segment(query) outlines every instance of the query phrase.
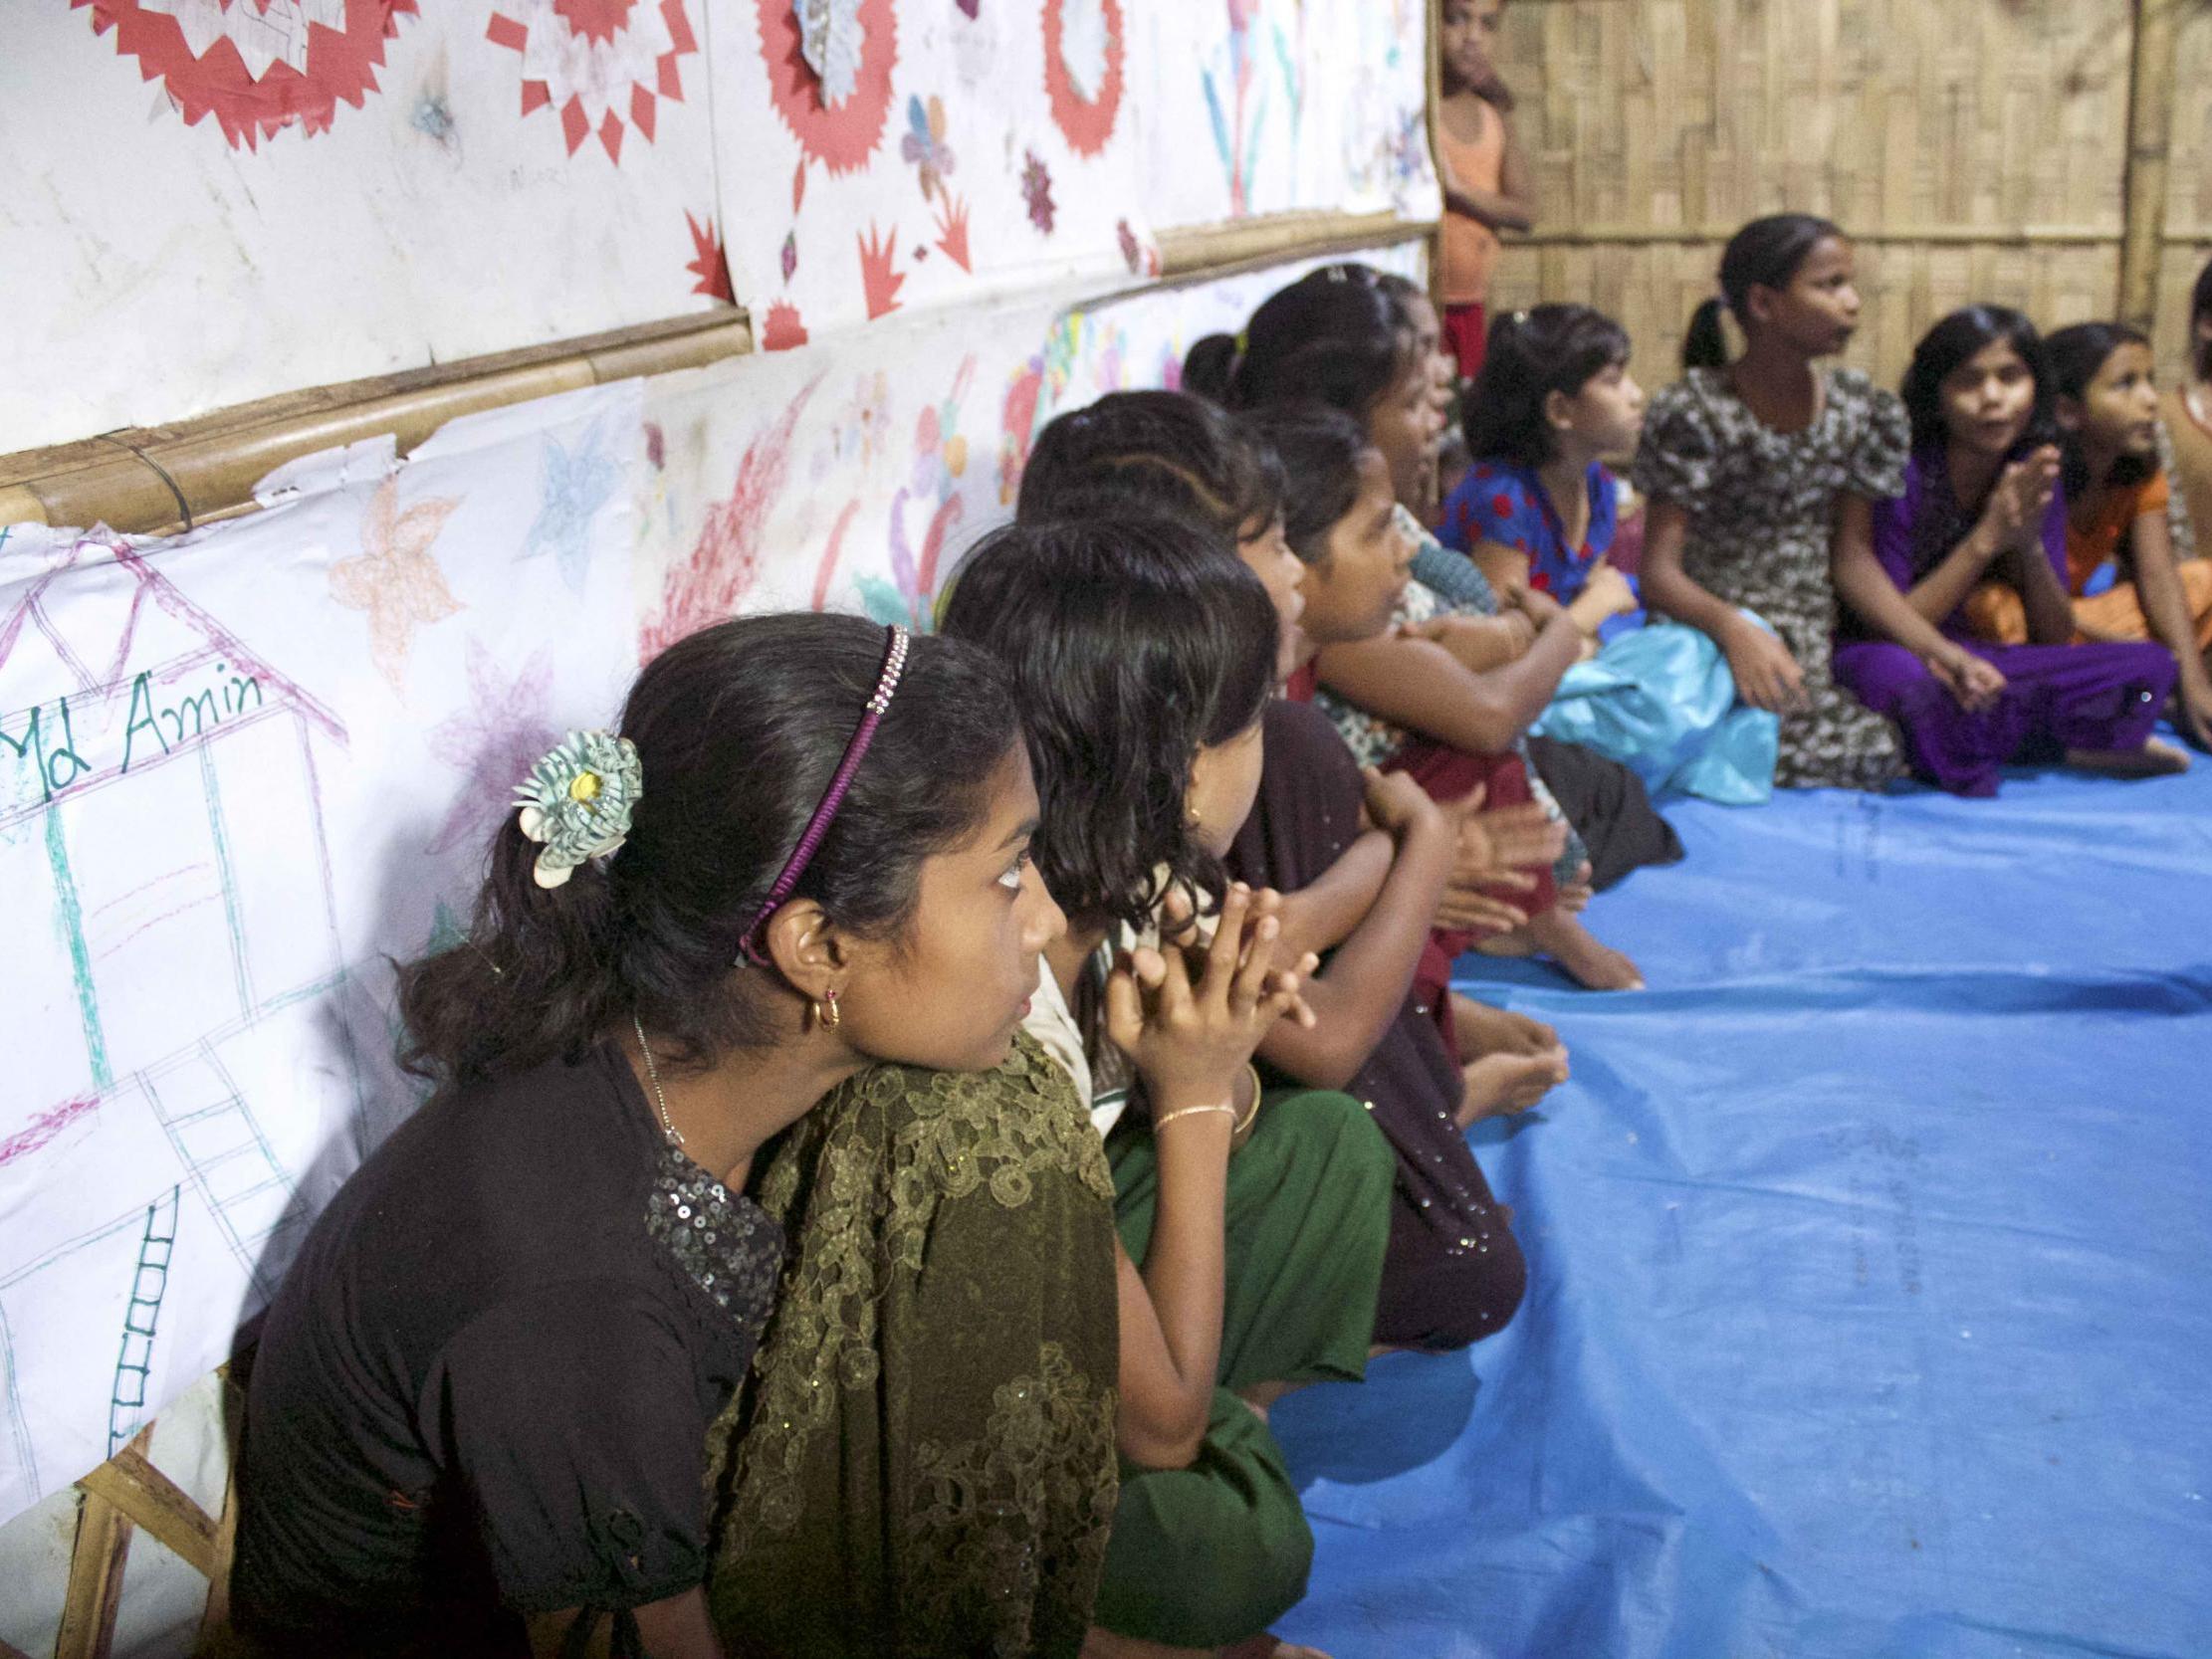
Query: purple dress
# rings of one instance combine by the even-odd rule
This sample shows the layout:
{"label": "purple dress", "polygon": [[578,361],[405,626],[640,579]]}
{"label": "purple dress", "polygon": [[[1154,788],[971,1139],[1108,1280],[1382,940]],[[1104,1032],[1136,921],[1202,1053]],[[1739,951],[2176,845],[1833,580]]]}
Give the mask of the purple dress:
{"label": "purple dress", "polygon": [[[1899,726],[1914,772],[1950,792],[1970,796],[1995,795],[2001,767],[2008,762],[2058,759],[2068,748],[2122,750],[2137,748],[2148,738],[2178,672],[2170,653],[2153,643],[1993,645],[1966,635],[1956,612],[1942,624],[1943,633],[1998,668],[2008,683],[1994,705],[1974,713],[1963,709],[1910,650],[1880,638],[1847,613],[1834,652],[1834,676],[1872,710]],[[1979,516],[1957,502],[1941,450],[1917,452],[1907,464],[1903,494],[1874,507],[1876,556],[1900,592],[1907,592],[1970,533]],[[2041,543],[2063,586],[2066,582],[2066,504],[2055,490],[2042,528]]]}

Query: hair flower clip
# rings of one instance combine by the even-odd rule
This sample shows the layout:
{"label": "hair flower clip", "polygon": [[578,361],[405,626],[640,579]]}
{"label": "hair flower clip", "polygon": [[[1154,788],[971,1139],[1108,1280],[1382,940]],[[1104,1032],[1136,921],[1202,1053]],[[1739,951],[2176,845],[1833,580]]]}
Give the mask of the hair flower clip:
{"label": "hair flower clip", "polygon": [[627,738],[596,730],[570,732],[564,741],[536,763],[528,777],[518,784],[515,805],[520,808],[519,827],[528,839],[543,846],[534,864],[534,880],[548,890],[566,884],[575,866],[613,853],[624,844],[642,788],[642,769],[634,744]]}

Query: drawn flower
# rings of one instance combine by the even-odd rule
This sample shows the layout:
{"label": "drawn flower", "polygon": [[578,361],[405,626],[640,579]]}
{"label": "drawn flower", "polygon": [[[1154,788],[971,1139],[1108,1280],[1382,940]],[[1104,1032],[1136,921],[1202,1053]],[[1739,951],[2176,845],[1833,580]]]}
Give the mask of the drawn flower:
{"label": "drawn flower", "polygon": [[955,171],[956,157],[945,139],[946,119],[942,100],[933,94],[925,106],[919,96],[910,96],[908,113],[910,131],[902,139],[901,152],[904,159],[918,168],[920,188],[925,201],[945,190],[944,177]]}
{"label": "drawn flower", "polygon": [[1021,178],[1021,187],[1030,220],[1040,233],[1049,235],[1054,227],[1056,210],[1051,194],[1051,179],[1045,164],[1033,150],[1026,150]]}
{"label": "drawn flower", "polygon": [[520,809],[519,826],[527,839],[544,847],[534,863],[534,881],[550,890],[567,883],[576,865],[617,852],[625,840],[642,790],[642,768],[631,740],[603,731],[571,731],[564,741],[540,760],[517,788],[515,804]]}
{"label": "drawn flower", "polygon": [[399,511],[397,476],[386,479],[372,495],[362,518],[360,554],[336,561],[327,578],[332,599],[341,606],[368,614],[370,659],[395,692],[402,691],[415,629],[450,617],[461,609],[430,551],[448,517],[461,505],[459,498],[429,498]]}
{"label": "drawn flower", "polygon": [[427,732],[426,745],[437,757],[467,774],[446,817],[425,850],[436,857],[474,841],[509,808],[507,800],[513,777],[555,741],[556,733],[542,718],[552,689],[553,664],[550,650],[534,653],[512,681],[482,642],[470,638],[465,661],[470,694],[457,713]]}
{"label": "drawn flower", "polygon": [[980,0],[955,0],[956,8],[972,21],[978,18],[980,10]]}
{"label": "drawn flower", "polygon": [[614,495],[623,475],[620,463],[607,452],[604,433],[596,422],[568,449],[551,437],[546,439],[540,510],[527,537],[520,557],[532,558],[549,551],[555,552],[564,582],[573,592],[581,593],[587,581],[592,548],[591,535],[597,514]]}

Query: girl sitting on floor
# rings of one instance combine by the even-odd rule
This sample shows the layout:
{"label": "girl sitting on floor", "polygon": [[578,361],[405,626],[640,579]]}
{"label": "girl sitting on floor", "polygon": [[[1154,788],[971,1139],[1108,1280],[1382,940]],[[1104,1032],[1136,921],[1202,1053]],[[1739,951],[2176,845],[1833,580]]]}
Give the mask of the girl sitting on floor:
{"label": "girl sitting on floor", "polygon": [[[1872,552],[1872,505],[1901,491],[1909,425],[1899,402],[1855,370],[1817,366],[1849,343],[1861,311],[1852,245],[1837,225],[1793,212],[1752,221],[1730,239],[1719,267],[1723,298],[1700,305],[1684,344],[1685,378],[1657,395],[1647,417],[1633,479],[1650,502],[1640,573],[1644,600],[1653,611],[1700,629],[1724,652],[1741,702],[1781,715],[1775,780],[1779,785],[1882,788],[1904,765],[1891,726],[1834,683],[1829,664],[1840,591],[1890,616],[1876,590],[1889,586]],[[1725,310],[1746,337],[1745,353],[1730,363],[1720,320]]]}
{"label": "girl sitting on floor", "polygon": [[[1521,738],[1578,650],[1579,636],[1562,609],[1533,591],[1515,595],[1511,612],[1479,614],[1497,603],[1477,570],[1438,545],[1408,513],[1401,527],[1417,546],[1411,581],[1386,639],[1330,648],[1315,664],[1326,709],[1365,765],[1398,759],[1442,798],[1457,799],[1481,781],[1494,805],[1529,791],[1555,811],[1557,804],[1531,772]],[[1186,364],[1186,386],[1237,410],[1315,399],[1354,415],[1386,462],[1398,507],[1418,497],[1433,466],[1438,427],[1427,395],[1428,373],[1407,320],[1367,267],[1327,267],[1272,297],[1252,315],[1240,345],[1223,334],[1199,341]],[[1642,983],[1632,962],[1593,939],[1576,913],[1588,899],[1592,864],[1623,848],[1633,869],[1653,816],[1647,804],[1617,788],[1581,790],[1589,811],[1552,872],[1527,896],[1528,928],[1484,942],[1487,949],[1547,952],[1580,983],[1598,988],[1629,988]],[[1453,582],[1470,600],[1465,614],[1453,613],[1433,582]],[[1595,756],[1578,756],[1631,782],[1625,771]]]}
{"label": "girl sitting on floor", "polygon": [[[743,1192],[756,1152],[845,1080],[877,1060],[987,1069],[1006,1057],[1056,910],[1019,863],[1036,807],[1005,677],[984,652],[835,615],[738,619],[688,637],[642,670],[615,732],[576,733],[536,766],[491,847],[490,870],[466,940],[399,972],[406,1063],[439,1091],[359,1167],[316,1222],[275,1299],[251,1369],[230,1610],[240,1632],[276,1653],[722,1655],[702,1589],[711,1555],[704,1477],[710,1421],[746,1375],[771,1307],[786,1237]],[[1046,1439],[1072,1487],[1112,1489],[1108,1440],[1054,1427]],[[1103,1231],[1066,1242],[1106,1260]],[[1088,1603],[1079,1565],[1061,1592]]]}
{"label": "girl sitting on floor", "polygon": [[1674,625],[1623,629],[1608,625],[1637,611],[1639,601],[1627,578],[1607,560],[1617,526],[1618,483],[1604,464],[1607,457],[1632,454],[1643,429],[1645,396],[1629,372],[1630,341],[1619,325],[1587,306],[1545,305],[1499,317],[1467,408],[1466,431],[1473,467],[1445,504],[1438,539],[1470,555],[1495,587],[1535,587],[1566,607],[1584,638],[1584,663],[1570,669],[1535,729],[1629,764],[1651,789],[1669,787],[1737,804],[1767,798],[1774,761],[1776,718],[1766,712],[1737,707],[1725,662],[1704,634]]}
{"label": "girl sitting on floor", "polygon": [[[1332,1091],[1259,1092],[1248,1062],[1285,1000],[1256,994],[1239,962],[1264,962],[1281,933],[1276,895],[1228,885],[1219,865],[1259,787],[1260,718],[1274,685],[1281,632],[1261,583],[1200,530],[1158,518],[1011,525],[986,538],[958,569],[942,618],[946,634],[986,647],[1008,667],[1022,709],[1040,793],[1039,872],[1070,918],[1067,933],[1048,948],[1029,1021],[1107,1127],[1121,1240],[1121,1320],[1125,1375],[1122,1485],[1090,1646],[1097,1655],[1211,1649],[1255,1637],[1302,1595],[1312,1539],[1262,1412],[1289,1385],[1364,1375],[1389,1225],[1391,1150],[1358,1102]],[[1185,951],[1204,964],[1203,995],[1185,985]]]}
{"label": "girl sitting on floor", "polygon": [[[2049,378],[2037,332],[2024,314],[2002,308],[1976,305],[1943,318],[1921,339],[1901,386],[1913,436],[1903,495],[1875,509],[1875,553],[1888,582],[1912,612],[1913,625],[1884,639],[1856,613],[1846,616],[1834,657],[1836,678],[1872,709],[1897,724],[1915,773],[1955,794],[1992,795],[2007,760],[2060,757],[2072,764],[2132,773],[2185,767],[2187,755],[2150,735],[2175,674],[2170,654],[2152,644],[2076,645],[2066,586],[2066,497],[2058,487],[2061,458],[2051,441]],[[1963,607],[1985,585],[2022,608],[2029,644],[1994,646],[1967,638]],[[1976,660],[1995,695],[1979,701],[1962,698],[1954,688],[1973,683]]]}
{"label": "girl sitting on floor", "polygon": [[[1477,884],[1500,874],[1500,856],[1542,862],[1556,849],[1557,828],[1534,805],[1469,815],[1455,837],[1448,817],[1406,779],[1364,781],[1329,721],[1304,703],[1279,699],[1266,707],[1260,793],[1228,856],[1231,874],[1283,892],[1284,948],[1327,953],[1303,992],[1317,1019],[1310,1030],[1283,1023],[1260,1042],[1259,1061],[1282,1081],[1347,1090],[1369,1106],[1398,1154],[1398,1181],[1374,1340],[1387,1347],[1458,1348],[1502,1326],[1519,1301],[1520,1258],[1458,1131],[1479,1116],[1526,1109],[1565,1076],[1565,1054],[1547,1025],[1450,995],[1449,959],[1429,944],[1438,907],[1487,903]],[[1350,417],[1312,406],[1282,415],[1289,473],[1225,413],[1198,398],[1167,392],[1114,393],[1044,429],[1023,475],[1019,511],[1023,521],[1115,517],[1150,510],[1210,527],[1261,577],[1296,643],[1293,668],[1321,641],[1380,632],[1405,579],[1406,544],[1390,530],[1390,491],[1382,463]],[[1353,513],[1364,476],[1367,506],[1381,508],[1382,534]],[[1362,829],[1363,798],[1377,827]],[[1321,442],[1297,441],[1318,425]]]}
{"label": "girl sitting on floor", "polygon": [[2212,261],[2207,261],[2191,290],[2185,370],[2161,400],[2162,422],[2169,437],[2173,454],[2169,481],[2174,494],[2183,500],[2197,539],[2194,551],[2200,556],[2212,556]]}
{"label": "girl sitting on floor", "polygon": [[[2067,508],[2067,582],[2077,636],[2098,641],[2154,640],[2171,653],[2177,665],[2176,724],[2184,736],[2200,747],[2212,747],[2212,681],[2204,655],[2212,645],[2212,562],[2174,559],[2166,513],[2170,484],[2156,460],[2156,398],[2146,337],[2122,323],[2091,322],[2058,330],[2046,340],[2060,434]],[[1978,638],[2016,644],[2030,637],[2024,608],[1994,592],[1970,607],[1970,626]]]}

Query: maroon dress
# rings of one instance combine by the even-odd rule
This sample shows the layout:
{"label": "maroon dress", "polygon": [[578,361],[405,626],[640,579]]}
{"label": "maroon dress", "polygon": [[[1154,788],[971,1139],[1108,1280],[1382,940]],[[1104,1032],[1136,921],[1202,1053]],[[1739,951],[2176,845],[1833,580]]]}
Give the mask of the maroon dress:
{"label": "maroon dress", "polygon": [[[1525,1290],[1526,1263],[1453,1116],[1463,1094],[1462,1073],[1438,1026],[1438,995],[1448,1009],[1448,984],[1439,991],[1418,978],[1406,1001],[1346,1090],[1366,1105],[1396,1152],[1397,1173],[1375,1334],[1380,1344],[1437,1350],[1461,1348],[1504,1327]],[[1227,859],[1233,877],[1292,893],[1321,878],[1360,834],[1364,787],[1351,753],[1326,716],[1305,704],[1283,700],[1269,706],[1263,724],[1263,774],[1258,798]]]}

